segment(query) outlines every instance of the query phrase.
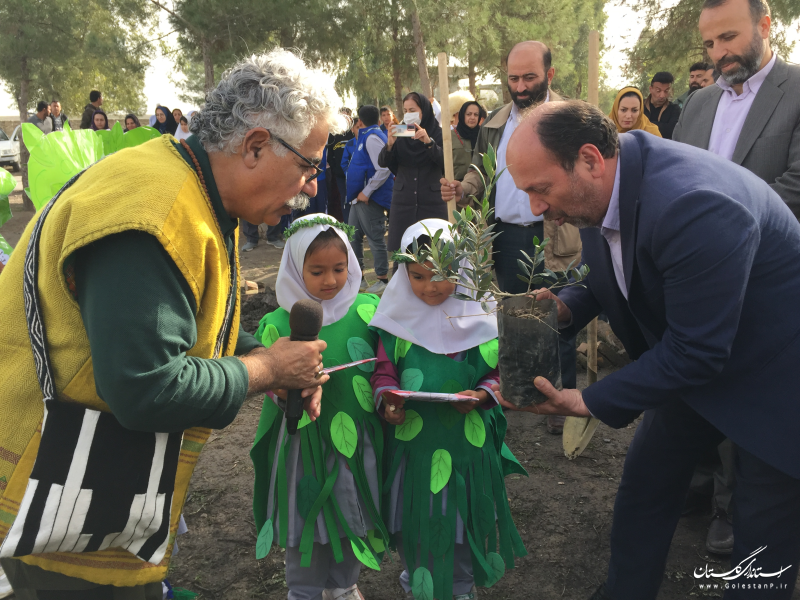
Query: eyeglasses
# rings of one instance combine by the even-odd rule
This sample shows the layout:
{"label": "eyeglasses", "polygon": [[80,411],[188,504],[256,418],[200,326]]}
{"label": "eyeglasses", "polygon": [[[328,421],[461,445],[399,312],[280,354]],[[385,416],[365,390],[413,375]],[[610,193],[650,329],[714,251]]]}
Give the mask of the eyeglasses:
{"label": "eyeglasses", "polygon": [[310,177],[306,177],[306,183],[315,180],[323,171],[320,167],[311,160],[303,155],[292,146],[278,136],[271,133],[272,138],[300,158],[316,171]]}

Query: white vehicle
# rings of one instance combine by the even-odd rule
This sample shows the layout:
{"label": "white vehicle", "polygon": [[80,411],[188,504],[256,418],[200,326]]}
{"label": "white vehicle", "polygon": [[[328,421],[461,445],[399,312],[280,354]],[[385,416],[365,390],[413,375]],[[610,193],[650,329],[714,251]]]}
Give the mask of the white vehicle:
{"label": "white vehicle", "polygon": [[20,126],[17,126],[14,130],[11,138],[0,128],[0,166],[11,164],[13,171],[17,173],[20,169]]}

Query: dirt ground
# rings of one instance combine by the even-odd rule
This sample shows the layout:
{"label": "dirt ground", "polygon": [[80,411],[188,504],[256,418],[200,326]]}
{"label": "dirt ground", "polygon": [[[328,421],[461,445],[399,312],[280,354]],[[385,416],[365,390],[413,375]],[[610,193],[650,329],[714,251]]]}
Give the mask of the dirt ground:
{"label": "dirt ground", "polygon": [[[513,475],[505,479],[513,515],[529,553],[491,589],[479,591],[480,598],[512,600],[521,599],[586,600],[605,578],[609,553],[609,538],[613,506],[625,456],[637,424],[616,431],[601,424],[585,452],[573,462],[564,458],[560,437],[547,434],[543,417],[525,413],[507,413],[509,424],[506,442],[529,472],[529,478]],[[266,560],[255,560],[256,533],[251,510],[253,470],[248,454],[256,430],[262,399],[254,396],[247,400],[233,424],[213,433],[199,460],[184,513],[190,532],[179,538],[180,551],[174,559],[169,577],[172,583],[199,593],[200,600],[281,599],[286,597],[282,552],[274,547]],[[729,560],[706,553],[705,540],[709,515],[682,518],[675,533],[659,600],[721,597],[720,593],[701,592],[694,584],[693,571],[707,564],[718,569],[728,566]],[[363,569],[359,585],[367,600],[401,600],[404,596],[398,582],[401,566],[396,555],[383,561],[380,572]],[[282,252],[262,242],[254,251],[241,256],[245,278],[272,285]],[[18,191],[11,199],[14,216],[0,231],[13,246],[31,215],[21,211],[21,195]],[[254,331],[260,317],[267,311],[271,296],[267,294],[247,298],[243,319],[245,330]],[[579,369],[579,385],[584,388],[587,374]],[[612,371],[608,366],[600,371],[601,378]]]}

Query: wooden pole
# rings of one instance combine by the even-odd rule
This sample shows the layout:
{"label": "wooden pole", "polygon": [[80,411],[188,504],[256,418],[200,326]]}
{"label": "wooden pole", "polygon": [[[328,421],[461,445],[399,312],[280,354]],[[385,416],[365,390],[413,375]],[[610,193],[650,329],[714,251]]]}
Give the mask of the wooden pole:
{"label": "wooden pole", "polygon": [[[438,55],[439,85],[439,90],[442,121],[441,126],[442,130],[443,154],[445,171],[444,176],[449,181],[454,181],[454,174],[452,140],[450,128],[449,86],[447,53],[441,51]],[[454,223],[453,213],[456,209],[456,200],[454,199],[447,203],[448,207],[448,220]]]}
{"label": "wooden pole", "polygon": [[588,102],[599,107],[599,32],[595,30],[589,31],[588,66]]}

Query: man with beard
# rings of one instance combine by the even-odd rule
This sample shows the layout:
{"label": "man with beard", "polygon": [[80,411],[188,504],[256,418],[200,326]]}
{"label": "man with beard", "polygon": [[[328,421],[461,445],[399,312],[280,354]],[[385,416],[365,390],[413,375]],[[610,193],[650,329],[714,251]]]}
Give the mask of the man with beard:
{"label": "man with beard", "polygon": [[690,66],[689,87],[686,92],[676,99],[676,102],[682,110],[685,105],[686,101],[691,94],[698,90],[713,84],[715,82],[714,75],[714,68],[711,64],[703,62],[697,62]]}
{"label": "man with beard", "polygon": [[559,326],[578,330],[603,311],[634,362],[582,390],[557,390],[542,376],[533,381],[549,400],[524,410],[540,414],[593,416],[614,428],[626,427],[644,413],[628,450],[615,504],[610,538],[611,556],[606,582],[592,595],[593,600],[654,600],[658,594],[670,546],[696,461],[728,436],[737,445],[736,484],[733,500],[735,539],[730,576],[720,579],[729,568],[695,569],[696,583],[725,589],[725,600],[762,598],[790,600],[800,565],[800,451],[795,424],[800,417],[795,372],[800,352],[800,313],[795,309],[800,292],[800,225],[775,191],[749,171],[702,150],[676,144],[639,131],[618,135],[612,122],[596,108],[577,100],[538,107],[520,124],[508,147],[509,169],[517,186],[528,194],[532,212],[556,223],[567,222],[582,227],[583,259],[592,271],[580,286],[566,287],[557,297],[543,289],[537,297],[557,300]]}
{"label": "man with beard", "polygon": [[[531,212],[526,194],[517,188],[509,173],[505,171],[500,177],[489,198],[490,206],[494,208],[495,231],[500,233],[493,245],[496,275],[500,289],[510,293],[524,293],[528,286],[516,276],[522,274],[517,261],[524,258],[522,250],[532,256],[534,252],[533,238],[550,240],[545,249],[545,268],[556,270],[565,269],[574,260],[576,264],[580,259],[581,248],[578,230],[570,225],[559,227],[542,219]],[[514,46],[507,58],[507,85],[512,102],[491,113],[481,128],[474,149],[472,162],[486,178],[482,158],[490,144],[497,153],[497,173],[507,168],[506,152],[509,141],[524,110],[537,104],[563,100],[548,87],[554,75],[550,48],[538,41],[525,41]],[[473,195],[480,201],[485,186],[475,169],[471,169],[461,182],[442,179],[442,198],[446,201],[456,198],[460,206],[466,205]],[[576,387],[575,338],[561,339],[562,384],[570,389]],[[563,430],[563,417],[548,418],[548,431],[559,435]]]}
{"label": "man with beard", "polygon": [[675,131],[674,139],[712,152],[746,168],[768,183],[800,218],[800,104],[796,101],[800,94],[800,67],[788,64],[772,51],[769,40],[771,22],[769,6],[765,0],[705,0],[698,25],[704,45],[720,76],[715,85],[700,90],[689,97]]}
{"label": "man with beard", "polygon": [[241,60],[225,73],[192,120],[188,141],[163,136],[105,157],[73,177],[27,227],[0,278],[1,347],[0,386],[0,562],[18,598],[159,600],[191,474],[211,430],[229,426],[248,395],[272,389],[304,389],[309,417],[319,416],[323,341],[305,342],[279,339],[268,349],[239,326],[240,309],[237,219],[273,225],[317,193],[317,176],[328,134],[342,128],[332,79],[287,51],[280,49]]}
{"label": "man with beard", "polygon": [[[701,13],[699,27],[704,44],[720,76],[717,83],[689,96],[673,139],[708,150],[748,169],[768,183],[792,210],[796,216],[800,216],[800,105],[796,102],[800,91],[800,68],[785,63],[770,48],[770,9],[765,0],[706,0]],[[697,469],[685,510],[685,514],[708,509],[708,493],[713,493],[712,518],[706,542],[708,551],[729,555],[734,546],[730,501],[735,483],[734,469],[735,449],[727,439],[713,455],[705,457]]]}

